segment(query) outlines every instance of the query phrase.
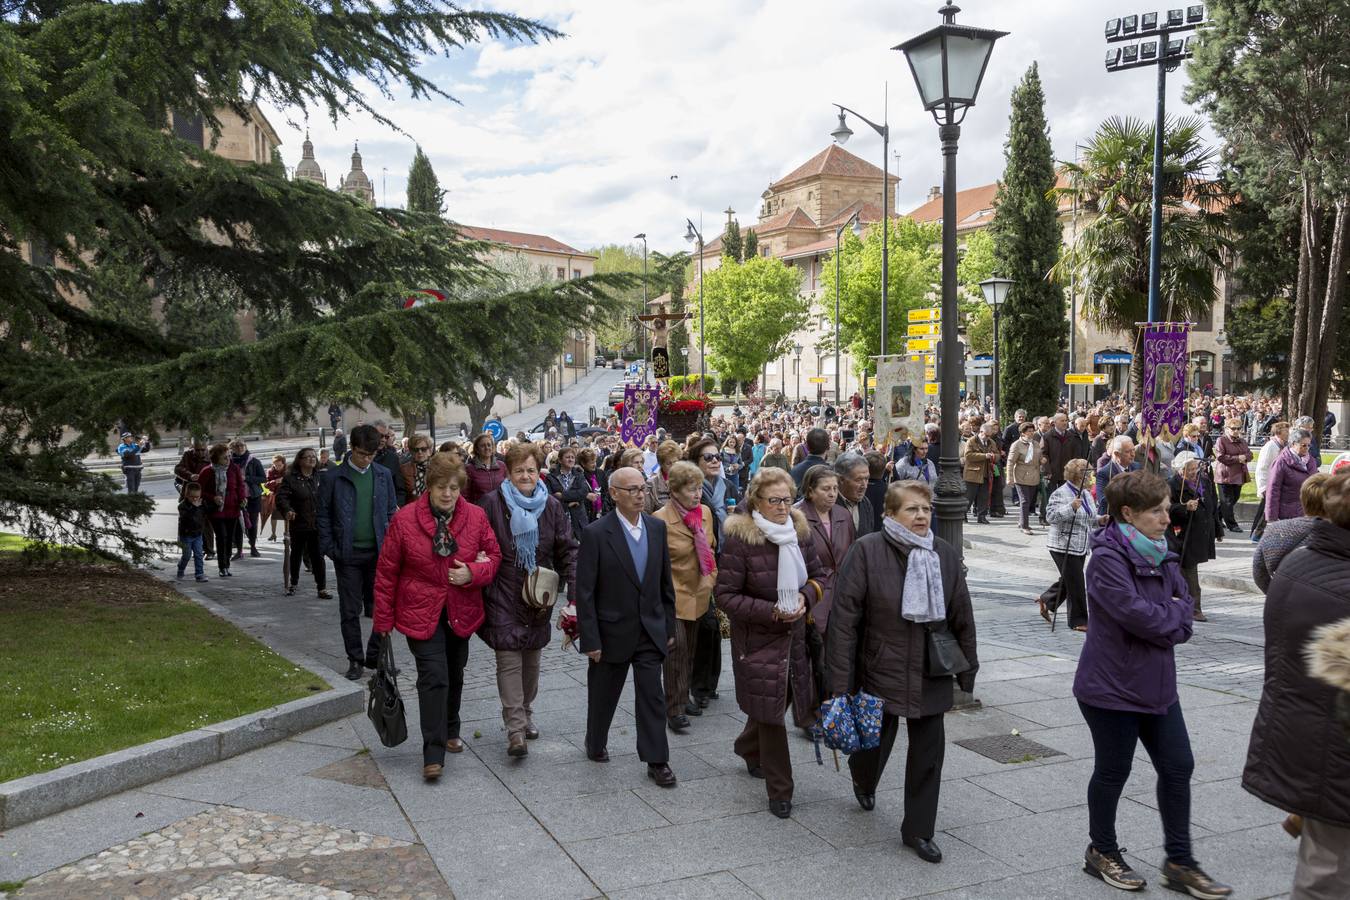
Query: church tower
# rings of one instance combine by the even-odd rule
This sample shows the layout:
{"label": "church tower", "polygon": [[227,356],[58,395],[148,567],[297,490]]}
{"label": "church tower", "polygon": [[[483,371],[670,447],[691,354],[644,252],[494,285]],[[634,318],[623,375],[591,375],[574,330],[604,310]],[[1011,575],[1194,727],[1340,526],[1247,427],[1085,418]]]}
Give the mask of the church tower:
{"label": "church tower", "polygon": [[372,183],[363,169],[359,146],[354,146],[354,151],[351,158],[351,171],[340,180],[339,188],[341,192],[355,196],[371,206],[375,206],[375,195]]}
{"label": "church tower", "polygon": [[317,162],[314,155],[314,148],[307,131],[302,147],[302,158],[295,170],[295,178],[312,181],[326,187],[326,177]]}

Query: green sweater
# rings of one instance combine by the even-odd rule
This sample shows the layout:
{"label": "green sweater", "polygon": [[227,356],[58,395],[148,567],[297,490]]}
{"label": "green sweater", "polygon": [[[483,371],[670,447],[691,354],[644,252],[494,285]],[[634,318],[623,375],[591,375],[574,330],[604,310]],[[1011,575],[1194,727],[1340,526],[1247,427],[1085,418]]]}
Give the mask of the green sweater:
{"label": "green sweater", "polygon": [[364,550],[374,550],[376,546],[376,538],[373,517],[373,491],[374,475],[370,465],[363,474],[349,463],[350,475],[355,487],[355,498],[352,525],[352,548]]}

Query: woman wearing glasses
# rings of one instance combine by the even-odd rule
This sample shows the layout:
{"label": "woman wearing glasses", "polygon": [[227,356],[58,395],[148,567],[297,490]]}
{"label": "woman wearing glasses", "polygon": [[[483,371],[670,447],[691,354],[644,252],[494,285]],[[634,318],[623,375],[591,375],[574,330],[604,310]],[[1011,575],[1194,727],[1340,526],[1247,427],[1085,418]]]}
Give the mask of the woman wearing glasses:
{"label": "woman wearing glasses", "polygon": [[[700,500],[712,512],[713,546],[722,546],[722,529],[735,498],[723,473],[722,458],[717,442],[711,437],[690,435],[687,444],[687,460],[698,466],[703,475]],[[699,709],[706,708],[712,699],[720,699],[718,690],[721,668],[721,626],[714,605],[700,620],[690,679],[691,692]]]}
{"label": "woman wearing glasses", "polygon": [[820,601],[823,572],[805,515],[791,507],[797,491],[789,473],[772,467],[758,472],[747,489],[746,509],[728,517],[723,532],[715,594],[717,602],[730,618],[737,703],[747,717],[745,728],[735,741],[734,750],[745,762],[751,776],[765,779],[771,813],[780,818],[789,817],[794,787],[784,717],[791,702],[795,721],[808,724],[816,717],[806,645],[806,610]]}
{"label": "woman wearing glasses", "polygon": [[406,503],[411,504],[426,491],[426,474],[433,451],[431,440],[427,435],[413,434],[408,441],[411,458],[400,467],[400,476],[404,481]]}
{"label": "woman wearing glasses", "polygon": [[557,572],[569,598],[575,598],[575,569],[577,546],[570,519],[561,502],[540,483],[541,448],[531,442],[510,447],[506,455],[507,480],[480,502],[502,551],[502,564],[486,592],[486,620],[479,635],[496,654],[497,685],[508,738],[507,755],[518,758],[528,755],[527,741],[540,737],[532,719],[532,705],[538,690],[540,657],[551,638],[550,610],[528,608],[521,592],[527,576],[541,565]]}
{"label": "woman wearing glasses", "polygon": [[393,628],[404,634],[416,662],[418,699],[423,746],[423,777],[430,781],[441,776],[446,752],[462,753],[459,707],[470,638],[484,621],[482,590],[496,575],[503,556],[484,512],[461,496],[467,477],[464,468],[444,454],[436,454],[426,466],[424,495],[396,512],[388,527],[376,570],[374,632],[386,637]]}

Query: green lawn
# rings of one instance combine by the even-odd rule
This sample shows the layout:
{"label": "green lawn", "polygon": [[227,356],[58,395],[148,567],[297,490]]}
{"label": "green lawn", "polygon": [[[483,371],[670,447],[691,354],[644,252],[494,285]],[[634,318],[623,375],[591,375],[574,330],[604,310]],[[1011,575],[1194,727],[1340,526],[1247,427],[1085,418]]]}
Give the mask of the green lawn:
{"label": "green lawn", "polygon": [[0,558],[0,754],[0,782],[218,722],[327,689],[326,682],[304,669],[298,668],[226,622],[214,616],[150,576],[105,565],[63,564],[27,568],[11,556],[23,544],[11,535],[0,535],[0,551],[11,558]]}

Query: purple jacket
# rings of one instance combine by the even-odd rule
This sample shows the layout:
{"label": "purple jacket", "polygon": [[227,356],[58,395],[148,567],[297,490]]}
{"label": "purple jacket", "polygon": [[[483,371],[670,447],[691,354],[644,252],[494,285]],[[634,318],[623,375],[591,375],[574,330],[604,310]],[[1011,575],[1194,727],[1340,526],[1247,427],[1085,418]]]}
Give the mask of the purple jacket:
{"label": "purple jacket", "polygon": [[1301,460],[1289,446],[1279,453],[1271,467],[1267,482],[1265,508],[1267,522],[1303,516],[1303,509],[1299,497],[1303,482],[1320,468],[1320,458],[1311,451]]}
{"label": "purple jacket", "polygon": [[1073,694],[1081,702],[1095,707],[1159,715],[1178,701],[1173,647],[1190,639],[1193,627],[1192,603],[1175,553],[1169,552],[1160,566],[1152,565],[1130,546],[1113,521],[1092,534],[1092,554],[1086,568],[1086,577],[1090,625],[1074,679]]}

